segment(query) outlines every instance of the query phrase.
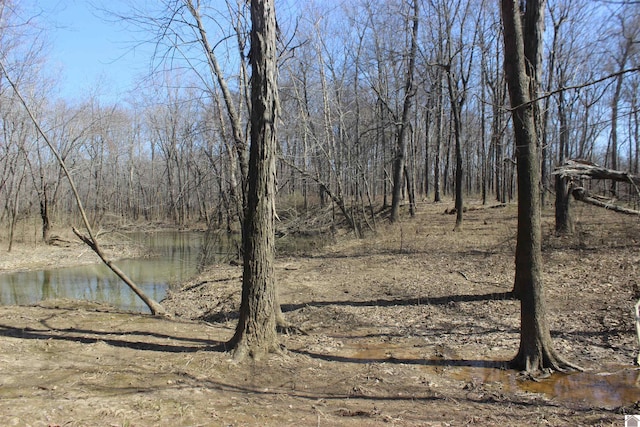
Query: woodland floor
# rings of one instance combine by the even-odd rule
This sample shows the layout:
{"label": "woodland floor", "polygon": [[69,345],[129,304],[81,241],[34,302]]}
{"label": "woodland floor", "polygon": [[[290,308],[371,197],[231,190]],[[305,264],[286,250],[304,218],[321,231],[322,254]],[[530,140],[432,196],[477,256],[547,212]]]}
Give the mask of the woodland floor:
{"label": "woodland floor", "polygon": [[[176,315],[171,319],[121,312],[103,305],[73,301],[48,301],[35,306],[0,306],[0,425],[37,426],[440,426],[624,425],[624,414],[640,414],[640,372],[631,364],[638,351],[631,312],[640,282],[640,219],[576,204],[577,233],[571,238],[554,237],[552,209],[544,215],[544,277],[547,290],[548,316],[556,350],[563,356],[587,369],[586,373],[560,375],[534,382],[500,366],[518,351],[519,302],[503,298],[513,283],[516,205],[492,209],[471,209],[465,214],[464,232],[452,232],[454,216],[444,215],[445,205],[421,204],[417,217],[392,226],[379,221],[377,235],[359,240],[344,235],[322,249],[277,259],[277,281],[286,318],[308,334],[280,335],[285,354],[236,364],[224,350],[224,342],[232,336],[237,317],[241,272],[239,266],[216,266],[170,295],[162,304]],[[43,251],[18,246],[0,262],[0,272],[41,267],[52,262],[84,262],[80,245]]]}

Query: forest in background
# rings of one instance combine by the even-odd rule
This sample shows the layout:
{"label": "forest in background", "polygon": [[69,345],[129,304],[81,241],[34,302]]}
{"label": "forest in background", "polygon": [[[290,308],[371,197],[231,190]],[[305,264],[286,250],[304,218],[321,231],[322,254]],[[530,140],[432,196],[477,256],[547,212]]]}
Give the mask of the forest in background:
{"label": "forest in background", "polygon": [[[280,116],[277,208],[281,217],[302,215],[319,207],[335,208],[334,220],[344,221],[358,235],[375,226],[377,208],[392,206],[393,188],[399,188],[411,214],[419,201],[451,201],[457,188],[462,195],[488,201],[510,202],[515,196],[515,157],[503,62],[502,32],[498,2],[486,0],[359,1],[282,2],[278,3]],[[213,228],[236,230],[242,212],[248,152],[249,86],[248,50],[249,18],[246,2],[205,2],[162,0],[152,10],[132,1],[128,13],[120,15],[101,10],[116,25],[132,31],[132,44],[145,43],[154,47],[155,56],[149,58],[151,72],[128,99],[109,104],[88,93],[86,99],[70,101],[56,97],[56,82],[48,70],[46,23],[31,13],[25,2],[7,1],[0,6],[0,54],[7,71],[25,95],[30,108],[71,171],[93,225],[120,225],[138,221],[169,223],[178,227],[201,223]],[[633,2],[557,0],[548,1],[540,94],[538,99],[543,195],[548,204],[555,198],[552,170],[573,157],[637,175],[640,155],[640,51],[640,4]],[[0,220],[2,235],[10,248],[17,225],[37,220],[43,241],[50,241],[51,226],[76,223],[75,203],[64,174],[5,78],[0,83]],[[636,205],[638,197],[635,187],[600,184],[599,192]]]}

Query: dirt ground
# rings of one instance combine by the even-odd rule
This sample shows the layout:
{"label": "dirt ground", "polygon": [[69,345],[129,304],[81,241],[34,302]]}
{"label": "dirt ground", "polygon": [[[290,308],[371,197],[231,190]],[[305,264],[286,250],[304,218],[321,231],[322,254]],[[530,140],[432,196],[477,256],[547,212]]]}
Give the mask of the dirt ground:
{"label": "dirt ground", "polygon": [[[513,283],[516,207],[468,210],[462,232],[452,232],[454,217],[443,214],[446,205],[422,204],[417,217],[392,226],[380,222],[377,235],[359,240],[344,235],[323,249],[277,259],[277,282],[286,318],[307,333],[280,336],[285,354],[236,364],[224,350],[224,343],[232,336],[237,317],[241,272],[239,266],[217,265],[171,294],[162,304],[175,315],[169,319],[126,313],[93,302],[47,301],[35,306],[0,306],[0,424],[22,426],[452,426],[508,426],[624,425],[624,414],[640,414],[640,371],[631,364],[638,351],[632,315],[635,299],[639,297],[640,219],[585,206],[576,206],[577,233],[569,238],[554,237],[552,210],[544,213],[544,277],[547,290],[548,315],[556,350],[588,372],[557,376],[533,382],[499,366],[514,356],[518,348],[519,302],[503,298]],[[20,246],[0,263],[0,272],[46,266],[47,251],[32,258],[34,251]],[[85,248],[74,246],[61,248],[65,260],[73,260]]]}

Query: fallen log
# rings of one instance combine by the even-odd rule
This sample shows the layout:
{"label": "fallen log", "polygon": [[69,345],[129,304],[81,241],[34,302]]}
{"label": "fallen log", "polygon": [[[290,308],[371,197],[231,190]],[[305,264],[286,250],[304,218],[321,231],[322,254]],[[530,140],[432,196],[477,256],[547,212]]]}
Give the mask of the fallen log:
{"label": "fallen log", "polygon": [[620,213],[630,215],[640,215],[640,211],[627,208],[623,207],[607,201],[603,201],[590,194],[587,190],[582,187],[573,187],[571,192],[575,200],[590,204]]}

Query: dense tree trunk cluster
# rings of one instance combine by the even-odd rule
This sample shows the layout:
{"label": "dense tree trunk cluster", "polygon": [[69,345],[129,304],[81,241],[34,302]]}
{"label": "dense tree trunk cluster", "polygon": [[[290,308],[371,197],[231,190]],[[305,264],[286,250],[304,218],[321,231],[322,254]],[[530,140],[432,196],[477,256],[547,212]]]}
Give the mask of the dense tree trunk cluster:
{"label": "dense tree trunk cluster", "polygon": [[[482,195],[482,199],[507,202],[515,199],[515,151],[509,137],[512,125],[507,112],[500,14],[494,2],[468,2],[460,0],[398,1],[382,4],[365,0],[333,7],[319,3],[302,4],[281,13],[279,63],[282,131],[278,140],[278,201],[296,216],[315,206],[335,205],[337,221],[345,221],[357,235],[375,226],[376,202],[391,207],[391,219],[397,219],[405,205],[414,213],[420,200],[456,200],[457,224],[461,226],[463,198]],[[42,95],[46,89],[28,71],[38,67],[37,53],[25,43],[6,44],[6,58],[25,94],[32,94],[37,117],[50,129],[56,146],[71,166],[92,223],[168,220],[177,225],[202,222],[214,227],[240,231],[247,187],[250,103],[248,94],[249,8],[243,2],[220,11],[213,3],[164,0],[159,10],[136,9],[122,19],[137,27],[157,49],[154,69],[159,71],[142,84],[131,104],[107,105],[95,97],[71,104]],[[534,103],[542,166],[543,196],[555,188],[549,183],[550,171],[567,158],[586,158],[610,165],[625,164],[630,172],[637,172],[640,142],[638,72],[623,72],[637,62],[640,25],[633,19],[637,5],[603,5],[616,19],[604,23],[598,20],[600,9],[582,0],[548,2],[551,46],[534,52],[541,101]],[[67,223],[75,203],[59,169],[7,90],[0,90],[0,123],[6,143],[0,146],[0,220],[9,242],[20,221],[38,216],[43,240],[48,241],[52,224]],[[17,37],[15,19],[5,12],[4,38]],[[590,39],[593,25],[600,25],[611,43]],[[598,51],[610,52],[614,62],[596,56]],[[558,203],[562,206],[563,187],[557,187]],[[213,25],[213,15],[221,22],[226,19],[229,25]],[[603,44],[603,49],[584,49],[595,43]],[[607,74],[616,76],[590,85]],[[562,87],[579,88],[559,92]]]}

